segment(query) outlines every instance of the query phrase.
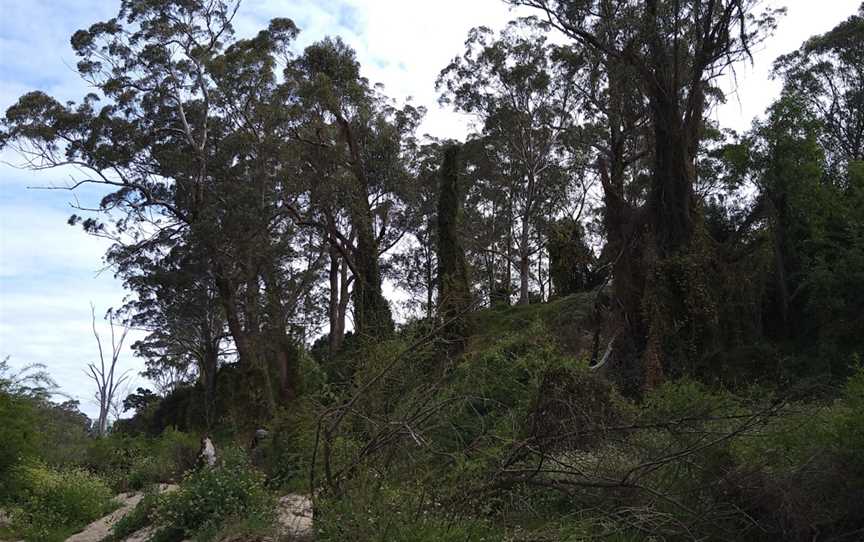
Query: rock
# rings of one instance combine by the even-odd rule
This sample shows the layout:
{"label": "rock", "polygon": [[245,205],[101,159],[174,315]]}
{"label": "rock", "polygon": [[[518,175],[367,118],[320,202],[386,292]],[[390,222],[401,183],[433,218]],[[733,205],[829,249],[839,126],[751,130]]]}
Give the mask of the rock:
{"label": "rock", "polygon": [[283,496],[279,500],[278,517],[280,538],[284,537],[290,540],[307,541],[312,540],[314,536],[313,521],[313,504],[310,498],[306,496],[298,494],[291,494]]}

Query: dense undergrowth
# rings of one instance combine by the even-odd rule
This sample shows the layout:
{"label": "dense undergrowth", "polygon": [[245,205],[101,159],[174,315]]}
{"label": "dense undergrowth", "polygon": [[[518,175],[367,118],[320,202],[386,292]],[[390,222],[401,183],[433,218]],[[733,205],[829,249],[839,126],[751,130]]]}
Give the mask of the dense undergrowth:
{"label": "dense undergrowth", "polygon": [[[636,399],[622,396],[609,377],[589,369],[588,294],[581,294],[548,304],[481,311],[472,317],[473,333],[459,356],[446,355],[430,326],[420,322],[405,327],[393,340],[353,345],[339,359],[304,359],[305,393],[271,420],[242,420],[242,405],[220,404],[220,424],[210,429],[222,457],[215,468],[195,468],[195,457],[203,427],[172,428],[171,418],[189,420],[184,402],[168,399],[139,413],[134,420],[106,437],[25,442],[2,476],[2,507],[12,514],[4,534],[34,540],[60,540],[112,508],[113,493],[141,489],[147,494],[135,511],[114,527],[114,541],[149,525],[155,541],[275,537],[275,498],[289,492],[309,493],[314,485],[316,538],[321,541],[580,540],[596,537],[612,540],[852,540],[864,527],[864,370],[855,369],[845,381],[816,380],[818,388],[785,388],[763,382],[728,387],[717,380],[687,376],[672,380]],[[250,434],[256,427],[267,427],[269,436],[250,451]],[[8,393],[0,417],[21,411],[22,397],[13,411]],[[177,491],[157,494],[155,483],[179,483]],[[169,422],[155,434],[152,415],[161,408],[159,423]]]}
{"label": "dense undergrowth", "polygon": [[578,333],[588,315],[584,297],[576,296],[550,304],[482,312],[474,319],[475,334],[458,360],[441,359],[432,344],[405,352],[412,336],[376,345],[374,358],[356,368],[355,385],[325,410],[315,471],[324,489],[315,513],[320,540],[579,540],[596,537],[618,540],[840,540],[864,529],[863,488],[864,372],[859,371],[833,388],[822,379],[817,389],[789,389],[763,382],[729,388],[716,378],[680,377],[635,399],[622,397],[608,380],[587,368],[589,335]]}

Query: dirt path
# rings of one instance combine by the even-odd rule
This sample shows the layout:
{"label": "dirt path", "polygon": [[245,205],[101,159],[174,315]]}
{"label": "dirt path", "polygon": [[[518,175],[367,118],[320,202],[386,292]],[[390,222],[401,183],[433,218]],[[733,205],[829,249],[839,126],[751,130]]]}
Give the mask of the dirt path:
{"label": "dirt path", "polygon": [[123,517],[131,512],[143,498],[143,493],[125,493],[117,496],[116,500],[121,503],[121,507],[108,515],[90,524],[82,531],[68,538],[66,542],[98,542],[110,534],[112,526]]}
{"label": "dirt path", "polygon": [[[134,493],[123,493],[114,498],[122,505],[118,509],[108,515],[93,522],[80,532],[67,539],[66,542],[99,542],[111,533],[113,525],[132,511],[143,498],[143,493],[138,492]],[[149,538],[149,532],[140,531],[145,536],[142,538],[137,538],[140,533],[136,533],[131,537],[126,539],[130,541],[142,542]],[[159,488],[159,492],[171,491],[177,488],[177,485],[167,484],[160,484]]]}
{"label": "dirt path", "polygon": [[[280,498],[278,504],[279,537],[284,540],[300,542],[307,542],[313,540],[314,536],[312,513],[312,502],[308,497],[298,494],[289,494]],[[111,533],[113,525],[132,511],[143,498],[143,493],[127,493],[118,495],[115,499],[122,505],[117,510],[87,526],[84,530],[68,538],[66,542],[99,542]],[[153,527],[147,527],[127,537],[123,542],[145,542],[153,535]],[[170,491],[177,486],[162,486],[159,491]]]}

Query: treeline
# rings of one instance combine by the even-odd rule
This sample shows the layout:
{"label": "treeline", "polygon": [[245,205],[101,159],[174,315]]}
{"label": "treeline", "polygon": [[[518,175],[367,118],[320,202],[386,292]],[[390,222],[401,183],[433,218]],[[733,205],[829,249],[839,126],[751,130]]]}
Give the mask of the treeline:
{"label": "treeline", "polygon": [[[778,13],[755,0],[583,2],[512,0],[513,5],[533,7],[537,16],[515,20],[498,33],[483,27],[470,31],[463,53],[442,70],[437,85],[443,103],[476,117],[478,130],[461,143],[417,136],[424,109],[395,103],[363,76],[353,50],[338,38],[327,38],[296,52],[298,29],[290,19],[275,19],[254,37],[239,39],[231,29],[239,1],[188,2],[123,0],[117,17],[73,34],[79,73],[95,90],[77,103],[59,101],[39,91],[23,95],[2,120],[0,146],[18,150],[32,170],[72,165],[85,173],[72,188],[93,183],[109,190],[95,210],[69,219],[90,233],[115,241],[106,257],[132,295],[123,309],[129,325],[148,331],[135,346],[163,395],[197,381],[206,427],[214,425],[219,374],[231,375],[231,398],[252,419],[265,419],[302,393],[301,365],[313,339],[326,331],[312,349],[331,381],[350,382],[352,352],[393,336],[396,326],[386,282],[407,293],[407,313],[433,328],[481,305],[529,304],[595,289],[593,360],[608,349],[608,373],[626,394],[636,397],[671,377],[690,375],[733,383],[762,379],[781,385],[800,376],[848,376],[864,327],[864,8],[844,22],[775,61],[773,75],[783,81],[783,93],[748,133],[720,130],[707,113],[725,98],[717,83],[776,30]],[[447,325],[451,340],[466,336],[465,326]]]}

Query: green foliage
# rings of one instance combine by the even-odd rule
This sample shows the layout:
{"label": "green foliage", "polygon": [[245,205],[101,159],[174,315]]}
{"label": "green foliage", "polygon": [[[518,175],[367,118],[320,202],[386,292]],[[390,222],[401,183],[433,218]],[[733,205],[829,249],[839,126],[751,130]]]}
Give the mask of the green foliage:
{"label": "green foliage", "polygon": [[256,449],[252,450],[253,459],[267,475],[267,486],[286,490],[293,490],[301,493],[308,491],[308,476],[317,425],[317,409],[309,400],[300,400],[292,408],[279,411],[273,421],[269,437]]}
{"label": "green foliage", "polygon": [[10,477],[16,465],[39,459],[52,466],[65,467],[78,465],[85,449],[91,440],[88,433],[90,420],[78,410],[78,401],[68,401],[58,405],[49,401],[50,393],[57,387],[40,365],[29,365],[18,371],[12,371],[7,358],[0,361],[0,440],[3,444],[0,448],[0,503],[11,497]]}
{"label": "green foliage", "polygon": [[106,437],[92,440],[86,451],[84,465],[93,471],[101,474],[107,479],[111,480],[114,488],[119,491],[139,490],[153,483],[176,481],[188,470],[195,465],[199,444],[196,436],[169,428],[158,437],[134,436],[118,433],[113,433]]}
{"label": "green foliage", "polygon": [[504,539],[504,531],[487,520],[465,517],[451,513],[435,500],[434,494],[424,492],[422,488],[404,483],[397,486],[369,477],[353,481],[350,489],[338,499],[323,499],[319,501],[315,522],[316,539],[325,542],[340,542],[346,540],[409,542],[429,542],[498,541]]}
{"label": "green foliage", "polygon": [[192,435],[172,429],[168,429],[159,437],[151,441],[144,452],[136,458],[130,467],[127,482],[129,488],[135,490],[140,489],[154,483],[176,481],[187,471],[194,467],[200,445],[197,438]]}
{"label": "green foliage", "polygon": [[0,440],[3,444],[0,448],[0,502],[8,498],[10,491],[7,486],[12,468],[23,458],[37,456],[43,445],[43,435],[36,430],[39,418],[37,408],[33,401],[27,398],[17,397],[0,390]]}
{"label": "green foliage", "polygon": [[555,295],[560,296],[567,296],[589,288],[596,284],[593,268],[595,264],[595,256],[586,242],[584,229],[580,222],[575,220],[564,219],[553,223],[548,227],[547,238],[547,248],[549,252],[549,272]]}
{"label": "green foliage", "polygon": [[113,508],[112,493],[108,485],[98,477],[84,470],[74,469],[59,471],[40,464],[27,464],[15,468],[13,474],[13,483],[16,507],[12,515],[12,527],[27,540],[40,541],[62,540],[91,521],[109,512]]}
{"label": "green foliage", "polygon": [[139,411],[144,409],[151,404],[158,401],[159,397],[149,389],[138,387],[135,393],[130,394],[122,401],[124,411],[133,410]]}
{"label": "green foliage", "polygon": [[151,486],[147,488],[143,497],[131,512],[121,518],[111,526],[111,534],[100,542],[120,542],[132,534],[146,527],[152,522],[159,499],[156,486]]}
{"label": "green foliage", "polygon": [[223,451],[222,464],[212,468],[206,467],[188,474],[181,483],[179,488],[162,496],[155,512],[155,523],[160,528],[155,536],[157,540],[192,538],[198,540],[214,540],[225,529],[241,523],[248,529],[265,531],[273,527],[276,500],[265,490],[263,476],[252,467],[243,453],[235,448]]}

